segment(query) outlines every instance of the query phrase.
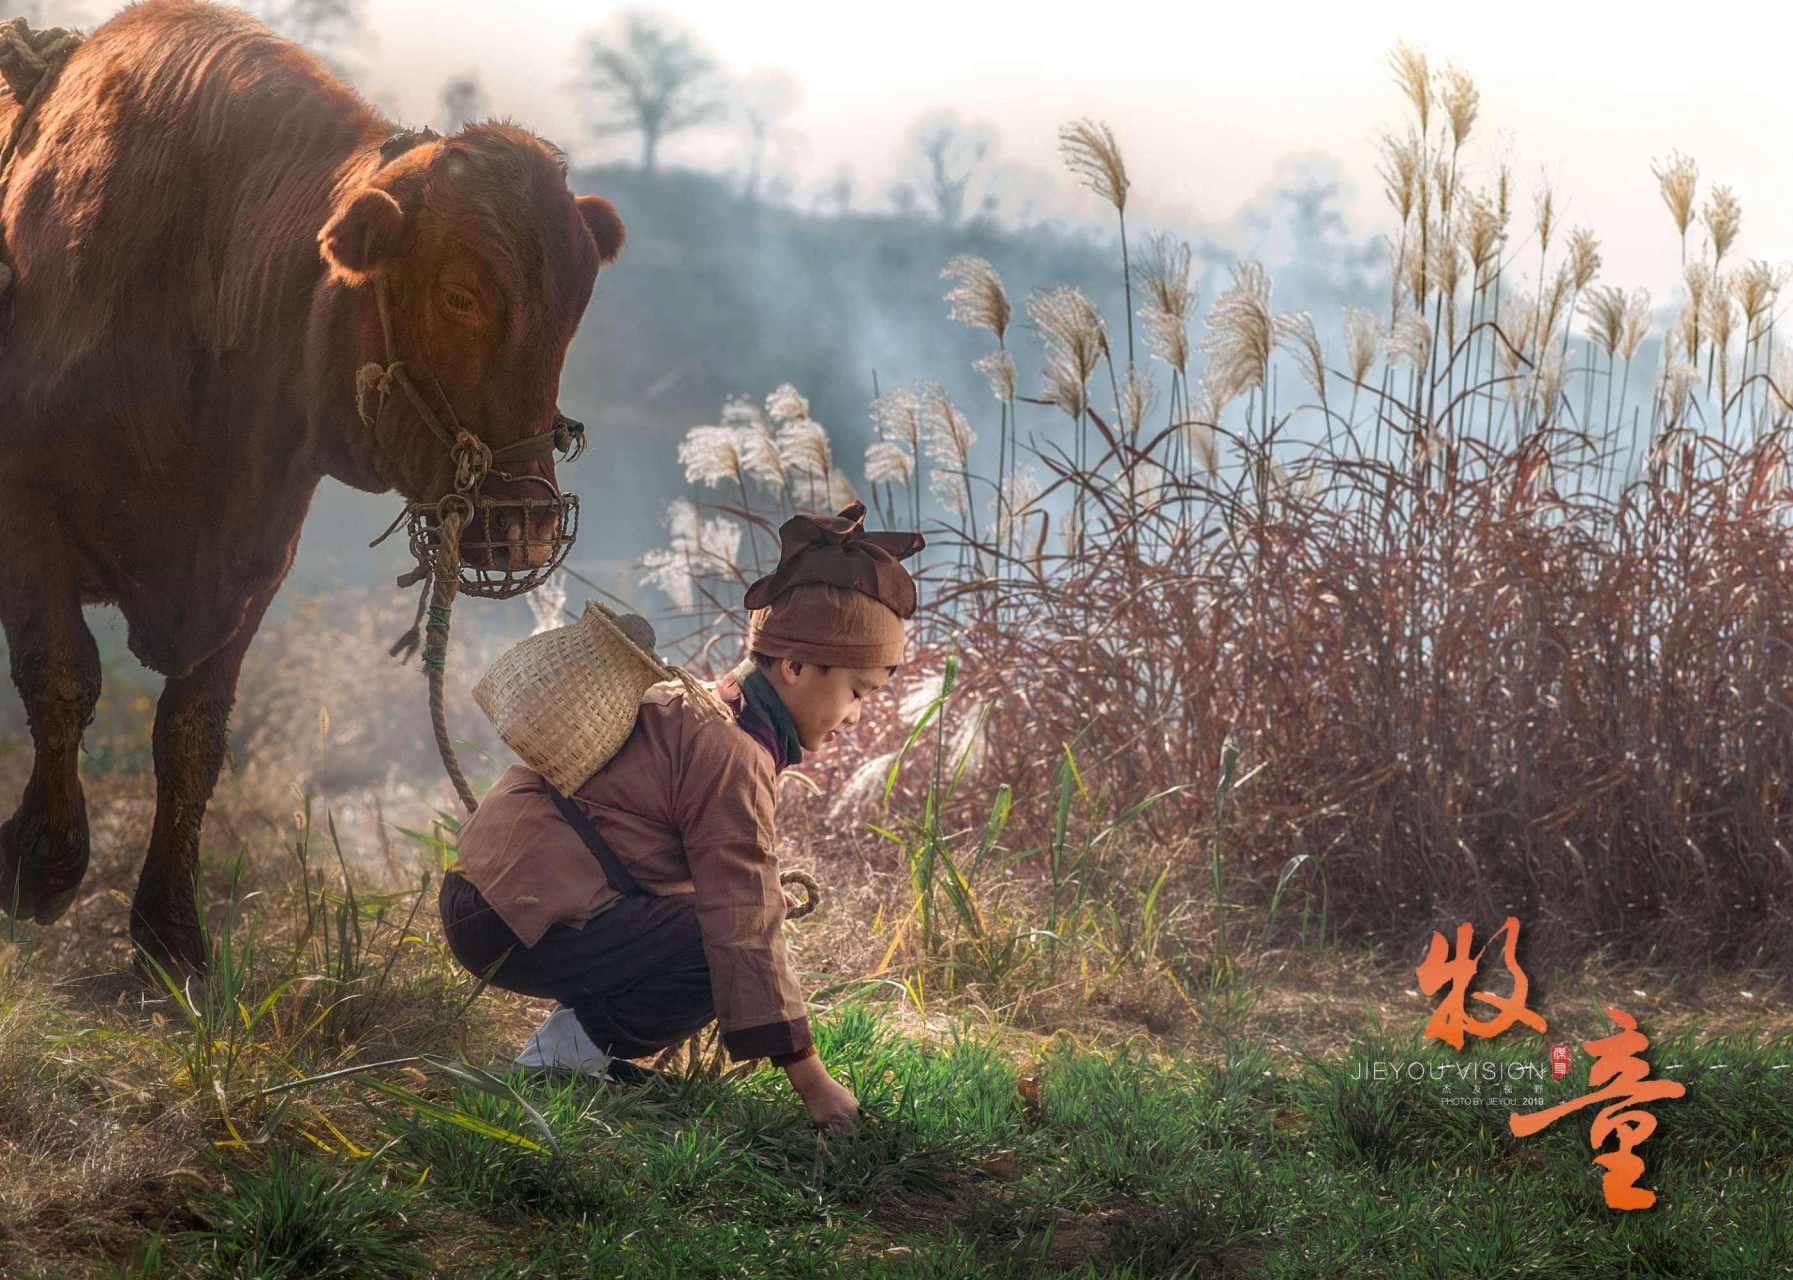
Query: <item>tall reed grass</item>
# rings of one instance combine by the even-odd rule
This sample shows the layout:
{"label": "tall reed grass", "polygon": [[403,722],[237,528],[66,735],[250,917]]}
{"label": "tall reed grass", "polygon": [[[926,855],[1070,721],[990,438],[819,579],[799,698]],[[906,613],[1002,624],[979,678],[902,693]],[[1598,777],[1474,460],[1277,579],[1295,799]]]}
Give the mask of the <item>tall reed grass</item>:
{"label": "tall reed grass", "polygon": [[[1037,291],[1021,308],[1042,347],[1041,391],[1021,395],[1012,307],[994,266],[965,256],[947,263],[949,315],[995,338],[978,365],[1000,402],[995,479],[979,474],[973,423],[935,382],[888,390],[874,402],[864,478],[880,517],[928,533],[906,690],[936,684],[950,652],[964,700],[979,703],[977,789],[960,788],[937,818],[917,773],[899,800],[946,829],[977,831],[993,784],[1006,788],[1005,837],[1042,840],[1056,824],[1054,770],[1074,740],[1080,774],[1123,796],[1167,795],[1137,817],[1137,839],[1110,869],[1166,865],[1165,899],[1198,900],[1223,742],[1235,742],[1255,779],[1229,810],[1222,854],[1243,890],[1323,914],[1324,931],[1407,947],[1444,921],[1520,915],[1541,951],[1745,966],[1793,960],[1793,857],[1787,827],[1793,684],[1788,617],[1787,444],[1793,372],[1773,341],[1784,272],[1735,258],[1741,207],[1722,185],[1698,209],[1698,167],[1680,155],[1657,171],[1688,289],[1667,313],[1640,291],[1603,283],[1597,235],[1560,224],[1556,192],[1544,187],[1521,226],[1509,168],[1475,163],[1481,97],[1470,77],[1402,44],[1390,58],[1410,123],[1383,139],[1381,177],[1392,211],[1386,315],[1349,311],[1335,341],[1307,314],[1279,310],[1262,264],[1236,263],[1195,332],[1189,245],[1155,233],[1140,261],[1119,259],[1131,310],[1137,271],[1145,363],[1137,363],[1130,313],[1124,366],[1098,310],[1074,284]],[[736,401],[680,449],[690,483],[728,486],[734,501],[677,504],[683,535],[651,567],[687,616],[700,654],[744,633],[739,591],[764,566],[785,512],[855,493],[794,387],[759,405]],[[1128,174],[1112,133],[1085,120],[1062,134],[1071,168],[1123,218]],[[895,692],[858,725],[862,761],[887,760],[906,735]],[[1653,353],[1647,397],[1627,393]],[[824,791],[848,778],[818,761]],[[1038,418],[1022,443],[1021,405]]]}

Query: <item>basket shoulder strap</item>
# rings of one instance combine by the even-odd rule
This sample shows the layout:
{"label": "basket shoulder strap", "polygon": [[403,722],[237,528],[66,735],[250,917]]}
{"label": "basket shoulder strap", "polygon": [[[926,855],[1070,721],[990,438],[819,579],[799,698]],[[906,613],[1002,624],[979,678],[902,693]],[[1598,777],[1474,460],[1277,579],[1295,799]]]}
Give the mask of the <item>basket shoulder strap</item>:
{"label": "basket shoulder strap", "polygon": [[574,802],[551,786],[549,792],[561,814],[580,836],[591,852],[601,865],[611,886],[625,894],[650,895],[624,866],[590,819]]}

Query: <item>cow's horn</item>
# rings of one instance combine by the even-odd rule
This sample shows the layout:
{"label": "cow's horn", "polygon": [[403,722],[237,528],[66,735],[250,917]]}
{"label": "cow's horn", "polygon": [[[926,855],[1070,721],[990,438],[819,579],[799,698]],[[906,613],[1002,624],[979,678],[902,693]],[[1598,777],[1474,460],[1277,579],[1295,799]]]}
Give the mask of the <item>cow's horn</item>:
{"label": "cow's horn", "polygon": [[417,146],[427,142],[439,140],[440,136],[433,128],[426,126],[419,129],[403,129],[393,134],[381,145],[380,152],[383,163],[388,163]]}

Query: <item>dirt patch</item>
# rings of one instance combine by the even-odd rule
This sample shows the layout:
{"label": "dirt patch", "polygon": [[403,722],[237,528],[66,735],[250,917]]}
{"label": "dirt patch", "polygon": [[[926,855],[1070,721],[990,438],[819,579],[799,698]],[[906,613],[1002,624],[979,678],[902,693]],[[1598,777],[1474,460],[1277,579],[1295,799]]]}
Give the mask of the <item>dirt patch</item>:
{"label": "dirt patch", "polygon": [[1130,1262],[1138,1274],[1213,1277],[1235,1274],[1239,1259],[1233,1251],[1213,1246],[1199,1239],[1199,1226],[1173,1208],[1125,1196],[1114,1196],[1074,1210],[1028,1205],[1005,1189],[976,1178],[953,1192],[901,1198],[875,1206],[868,1215],[892,1238],[884,1247],[867,1250],[884,1257],[901,1256],[915,1250],[906,1240],[940,1234],[947,1226],[988,1244],[989,1252],[1006,1260],[1028,1259],[1058,1270],[1094,1266],[1106,1269]]}

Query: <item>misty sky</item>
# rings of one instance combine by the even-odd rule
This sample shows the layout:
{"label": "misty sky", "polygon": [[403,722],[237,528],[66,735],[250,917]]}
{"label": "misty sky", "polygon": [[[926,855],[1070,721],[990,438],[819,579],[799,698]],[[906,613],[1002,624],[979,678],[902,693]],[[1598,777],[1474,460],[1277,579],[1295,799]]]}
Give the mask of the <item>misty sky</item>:
{"label": "misty sky", "polygon": [[[1699,160],[1702,202],[1713,181],[1730,184],[1743,206],[1742,233],[1731,259],[1793,257],[1793,170],[1779,156],[1793,129],[1793,96],[1780,89],[1791,18],[1751,18],[1746,35],[1731,19],[1703,22],[1698,9],[1661,21],[1647,7],[1551,4],[1346,5],[974,4],[917,0],[900,5],[682,0],[658,7],[684,21],[727,71],[786,70],[805,88],[767,162],[791,177],[800,204],[846,169],[854,175],[856,207],[887,207],[883,193],[900,175],[904,131],[921,111],[946,106],[999,132],[994,160],[1049,189],[1068,185],[1056,152],[1056,127],[1086,113],[1114,128],[1133,179],[1129,210],[1132,227],[1223,231],[1242,207],[1267,190],[1280,159],[1317,150],[1337,158],[1350,184],[1343,207],[1359,235],[1389,229],[1391,216],[1375,174],[1375,136],[1405,121],[1406,106],[1388,74],[1386,55],[1398,37],[1424,50],[1436,65],[1455,60],[1477,80],[1483,106],[1464,156],[1485,175],[1504,151],[1520,183],[1514,231],[1530,240],[1530,195],[1542,167],[1558,190],[1559,225],[1590,224],[1603,243],[1602,283],[1647,286],[1660,306],[1678,284],[1678,243],[1650,167],[1676,147]],[[573,50],[618,7],[561,0],[511,0],[499,11],[473,0],[367,0],[371,33],[355,61],[375,65],[387,108],[427,120],[446,77],[477,67],[495,113],[510,114],[592,160],[632,157],[630,140],[586,141],[572,125]],[[743,163],[743,132],[723,129],[668,140],[662,162],[720,167]],[[1093,196],[1066,189],[1040,209],[1101,216]],[[1527,275],[1536,273],[1535,243],[1518,260]]]}

